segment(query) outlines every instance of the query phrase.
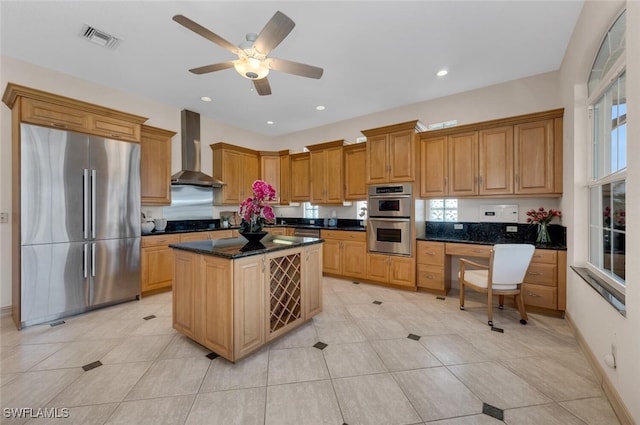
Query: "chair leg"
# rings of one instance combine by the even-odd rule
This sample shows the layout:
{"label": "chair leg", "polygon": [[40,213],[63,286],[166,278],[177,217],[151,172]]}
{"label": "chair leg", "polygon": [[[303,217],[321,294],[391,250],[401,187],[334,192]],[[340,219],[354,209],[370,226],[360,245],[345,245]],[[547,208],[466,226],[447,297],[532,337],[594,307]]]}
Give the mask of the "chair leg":
{"label": "chair leg", "polygon": [[515,297],[516,303],[517,303],[521,318],[520,323],[524,325],[528,324],[527,323],[528,317],[525,309],[523,300],[521,294],[516,294]]}
{"label": "chair leg", "polygon": [[460,292],[459,296],[460,304],[460,310],[464,310],[464,284],[460,282]]}
{"label": "chair leg", "polygon": [[501,311],[504,307],[503,308],[504,303],[504,295],[499,295],[499,305],[498,307]]}
{"label": "chair leg", "polygon": [[487,294],[488,295],[487,299],[488,317],[488,324],[489,326],[493,326],[492,315],[492,299],[493,295],[491,290],[489,290]]}

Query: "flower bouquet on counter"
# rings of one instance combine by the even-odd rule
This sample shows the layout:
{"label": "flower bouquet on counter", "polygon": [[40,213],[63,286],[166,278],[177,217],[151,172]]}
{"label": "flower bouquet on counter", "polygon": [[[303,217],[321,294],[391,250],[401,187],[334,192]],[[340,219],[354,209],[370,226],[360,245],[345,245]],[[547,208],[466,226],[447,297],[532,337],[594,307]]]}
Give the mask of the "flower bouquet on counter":
{"label": "flower bouquet on counter", "polygon": [[526,212],[527,218],[527,223],[532,224],[538,224],[538,232],[536,242],[542,244],[547,244],[551,243],[551,240],[548,229],[548,224],[552,221],[554,217],[561,217],[561,212],[550,208],[547,212],[543,207],[539,207],[538,210],[532,209]]}
{"label": "flower bouquet on counter", "polygon": [[241,234],[253,234],[262,232],[263,226],[267,223],[272,222],[275,218],[273,210],[271,206],[268,202],[276,200],[276,191],[271,185],[261,180],[257,180],[252,183],[253,196],[249,197],[240,204],[239,210],[239,214],[241,218],[241,222],[239,230]]}

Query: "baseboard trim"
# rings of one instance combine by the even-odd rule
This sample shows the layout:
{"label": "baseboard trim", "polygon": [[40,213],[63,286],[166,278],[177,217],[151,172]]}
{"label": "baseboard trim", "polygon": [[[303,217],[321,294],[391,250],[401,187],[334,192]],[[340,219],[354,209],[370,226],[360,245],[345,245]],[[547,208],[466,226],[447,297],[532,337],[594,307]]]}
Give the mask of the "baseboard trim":
{"label": "baseboard trim", "polygon": [[574,323],[570,314],[566,311],[565,318],[575,337],[586,356],[587,360],[597,376],[596,377],[620,422],[623,425],[637,425],[629,411],[598,360],[587,344],[583,336]]}
{"label": "baseboard trim", "polygon": [[12,315],[12,306],[10,305],[9,306],[1,307],[0,308],[0,318],[8,317]]}

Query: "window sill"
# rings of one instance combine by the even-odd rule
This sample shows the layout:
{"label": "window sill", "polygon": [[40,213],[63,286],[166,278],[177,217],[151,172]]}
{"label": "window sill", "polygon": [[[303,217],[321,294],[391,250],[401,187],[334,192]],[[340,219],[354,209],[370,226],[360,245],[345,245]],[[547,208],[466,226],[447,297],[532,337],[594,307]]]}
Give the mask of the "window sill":
{"label": "window sill", "polygon": [[623,316],[626,317],[625,295],[611,287],[607,282],[591,273],[587,268],[570,266],[573,271],[575,272],[597,292],[610,304]]}

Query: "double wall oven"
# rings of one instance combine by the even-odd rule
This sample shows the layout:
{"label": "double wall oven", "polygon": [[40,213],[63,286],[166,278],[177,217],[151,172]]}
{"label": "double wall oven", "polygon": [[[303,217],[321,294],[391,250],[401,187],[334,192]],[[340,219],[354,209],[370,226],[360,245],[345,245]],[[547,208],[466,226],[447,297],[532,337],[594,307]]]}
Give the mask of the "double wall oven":
{"label": "double wall oven", "polygon": [[413,200],[411,183],[400,183],[395,184],[368,186],[368,203],[369,217],[367,222],[368,230],[368,251],[380,253],[411,256],[411,240],[413,220]]}

